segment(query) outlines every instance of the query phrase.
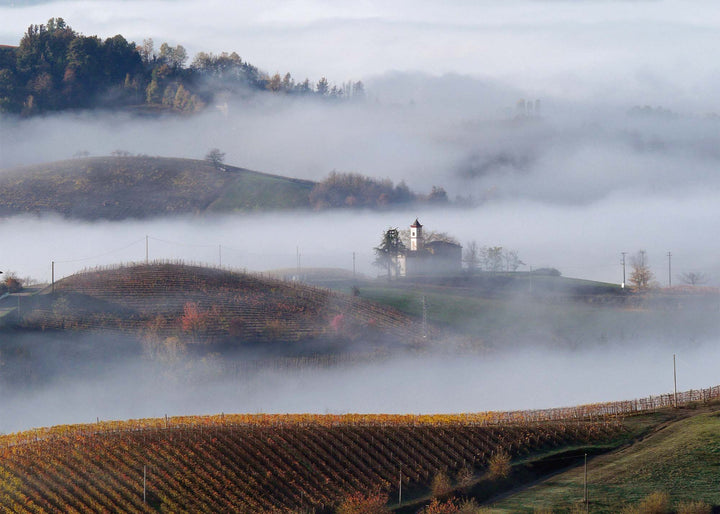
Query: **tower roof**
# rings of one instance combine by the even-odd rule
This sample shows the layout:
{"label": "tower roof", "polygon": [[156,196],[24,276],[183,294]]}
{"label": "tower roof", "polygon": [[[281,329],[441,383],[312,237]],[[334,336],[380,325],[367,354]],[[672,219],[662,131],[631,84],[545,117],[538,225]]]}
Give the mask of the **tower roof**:
{"label": "tower roof", "polygon": [[420,223],[417,218],[416,219],[412,225],[409,227],[414,228],[420,228],[423,226]]}

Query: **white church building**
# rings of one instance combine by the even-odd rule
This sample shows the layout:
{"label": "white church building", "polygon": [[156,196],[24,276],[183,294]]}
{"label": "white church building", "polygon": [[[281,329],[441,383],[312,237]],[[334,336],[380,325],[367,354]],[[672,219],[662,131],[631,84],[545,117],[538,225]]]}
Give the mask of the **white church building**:
{"label": "white church building", "polygon": [[447,275],[460,273],[462,269],[462,246],[451,242],[443,241],[436,241],[424,242],[423,227],[417,218],[410,227],[410,245],[404,252],[397,257],[397,269],[400,277],[410,277],[434,275]]}

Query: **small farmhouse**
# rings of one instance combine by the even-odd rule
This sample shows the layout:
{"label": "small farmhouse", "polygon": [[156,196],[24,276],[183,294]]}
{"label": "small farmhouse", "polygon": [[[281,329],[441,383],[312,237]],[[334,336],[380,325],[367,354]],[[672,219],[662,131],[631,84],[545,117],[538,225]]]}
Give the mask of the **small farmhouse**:
{"label": "small farmhouse", "polygon": [[410,227],[410,245],[404,252],[397,256],[397,268],[399,276],[410,277],[432,275],[444,275],[460,273],[462,267],[462,245],[446,241],[424,241],[423,227],[417,218]]}

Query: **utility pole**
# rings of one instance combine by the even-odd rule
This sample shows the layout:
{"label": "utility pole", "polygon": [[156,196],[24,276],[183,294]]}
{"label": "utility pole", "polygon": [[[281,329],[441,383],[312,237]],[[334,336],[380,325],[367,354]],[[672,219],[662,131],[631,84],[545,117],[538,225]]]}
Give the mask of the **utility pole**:
{"label": "utility pole", "polygon": [[402,501],[402,467],[400,467],[399,474],[399,488],[398,505],[401,505]]}
{"label": "utility pole", "polygon": [[145,264],[148,265],[149,263],[149,237],[150,236],[146,235],[145,240]]}
{"label": "utility pole", "polygon": [[623,276],[622,281],[621,288],[625,289],[626,279],[626,253],[628,252],[621,252],[622,256],[622,264]]}
{"label": "utility pole", "polygon": [[674,386],[674,405],[676,409],[678,407],[677,396],[677,385],[676,364],[676,356],[677,355],[673,354],[673,364]]}
{"label": "utility pole", "polygon": [[222,268],[222,244],[218,245],[219,253],[219,267]]}
{"label": "utility pole", "polygon": [[423,317],[422,326],[423,338],[426,339],[428,334],[427,331],[427,306],[426,297],[427,296],[423,295],[422,300],[422,311]]}
{"label": "utility pole", "polygon": [[298,281],[300,279],[301,265],[301,261],[300,257],[299,246],[296,246],[296,260]]}
{"label": "utility pole", "polygon": [[533,270],[532,266],[529,266],[529,290],[531,296],[533,293]]}
{"label": "utility pole", "polygon": [[585,511],[588,512],[589,508],[589,503],[587,483],[587,453],[585,453],[584,460],[584,495]]}
{"label": "utility pole", "polygon": [[667,253],[668,261],[668,287],[672,287],[671,272],[671,256],[672,256],[671,252],[669,252]]}
{"label": "utility pole", "polygon": [[357,279],[356,278],[356,253],[354,252],[352,253],[353,265],[353,280]]}
{"label": "utility pole", "polygon": [[55,278],[54,280],[55,274],[55,263],[53,260],[51,263],[51,292],[54,293],[55,291]]}

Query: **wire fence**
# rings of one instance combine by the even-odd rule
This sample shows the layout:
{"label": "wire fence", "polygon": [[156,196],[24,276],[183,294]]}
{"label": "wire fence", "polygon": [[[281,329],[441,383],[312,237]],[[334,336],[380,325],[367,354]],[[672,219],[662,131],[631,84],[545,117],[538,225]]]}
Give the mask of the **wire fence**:
{"label": "wire fence", "polygon": [[494,411],[456,414],[235,414],[225,414],[201,416],[184,416],[140,419],[123,421],[102,421],[98,419],[96,423],[52,426],[0,436],[0,448],[6,448],[38,442],[44,440],[67,437],[79,437],[135,431],[164,429],[171,430],[184,430],[218,426],[343,426],[347,425],[364,426],[394,426],[399,425],[416,426],[469,425],[481,426],[514,425],[561,422],[596,422],[620,424],[626,416],[675,407],[684,407],[694,404],[706,404],[720,399],[720,385],[707,388],[664,394],[631,400],[590,404],[571,407],[501,412]]}

